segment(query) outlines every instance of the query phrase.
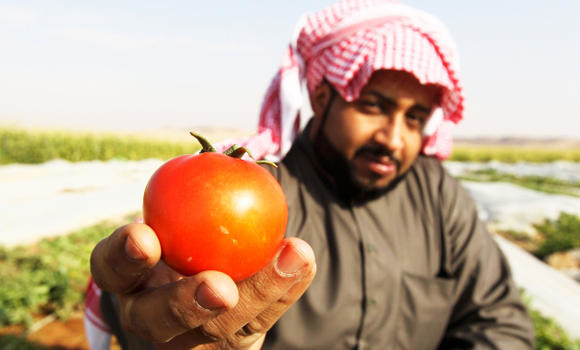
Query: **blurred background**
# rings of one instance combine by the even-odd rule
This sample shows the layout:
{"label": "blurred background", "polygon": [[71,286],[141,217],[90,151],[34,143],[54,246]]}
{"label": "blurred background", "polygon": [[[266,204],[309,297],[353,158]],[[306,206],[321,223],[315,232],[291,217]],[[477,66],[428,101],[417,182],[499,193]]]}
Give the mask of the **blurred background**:
{"label": "blurred background", "polygon": [[[302,14],[318,10],[333,2],[329,0],[259,1],[240,2],[220,0],[202,3],[194,1],[81,1],[1,0],[0,5],[0,122],[24,126],[106,129],[142,129],[168,127],[228,126],[249,131],[254,130],[263,95],[280,62],[282,54],[292,35],[296,21]],[[412,0],[405,2],[435,15],[447,25],[458,45],[468,105],[465,121],[457,128],[457,136],[502,136],[577,137],[580,105],[577,84],[580,79],[580,42],[574,38],[580,30],[576,15],[580,10],[580,2],[567,0],[543,1],[478,1],[472,2]]]}
{"label": "blurred background", "polygon": [[[197,149],[187,131],[196,129],[214,141],[246,135],[255,131],[261,101],[292,35],[296,21],[304,13],[316,11],[334,2],[329,0],[264,1],[156,1],[0,0],[0,282],[0,349],[87,349],[82,322],[82,303],[88,274],[88,258],[94,244],[120,226],[140,216],[141,196],[148,178],[165,159]],[[534,319],[538,349],[580,349],[580,102],[579,94],[580,30],[580,2],[568,0],[540,1],[441,1],[411,0],[404,2],[434,14],[447,25],[459,48],[462,76],[467,99],[465,119],[455,130],[456,146],[445,166],[472,194],[484,219],[509,261]]]}

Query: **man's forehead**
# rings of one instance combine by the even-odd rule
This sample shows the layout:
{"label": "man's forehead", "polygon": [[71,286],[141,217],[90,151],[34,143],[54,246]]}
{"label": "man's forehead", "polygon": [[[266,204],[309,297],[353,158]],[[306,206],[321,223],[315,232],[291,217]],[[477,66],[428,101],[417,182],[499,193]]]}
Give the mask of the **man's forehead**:
{"label": "man's forehead", "polygon": [[439,105],[444,88],[438,85],[432,84],[423,84],[411,73],[400,70],[377,70],[372,75],[366,85],[362,88],[361,93],[365,93],[374,90],[378,90],[390,98],[409,97],[416,99],[428,105]]}

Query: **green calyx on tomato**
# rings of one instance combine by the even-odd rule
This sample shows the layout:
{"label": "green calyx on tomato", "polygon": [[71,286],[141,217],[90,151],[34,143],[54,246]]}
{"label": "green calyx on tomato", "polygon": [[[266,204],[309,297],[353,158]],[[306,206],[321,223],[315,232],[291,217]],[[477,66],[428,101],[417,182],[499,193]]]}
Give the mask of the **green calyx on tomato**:
{"label": "green calyx on tomato", "polygon": [[227,273],[235,282],[248,278],[271,262],[285,235],[288,213],[285,195],[275,177],[263,167],[251,161],[240,159],[248,150],[242,147],[231,147],[224,154],[216,152],[214,147],[201,136],[192,133],[202,145],[202,153],[178,156],[166,162],[153,174],[146,187],[143,199],[143,221],[154,230],[160,242],[164,261],[182,275],[192,275],[207,270],[215,270]]}
{"label": "green calyx on tomato", "polygon": [[[241,159],[244,154],[248,154],[253,160],[254,158],[250,151],[245,147],[239,146],[234,144],[224,151],[223,154],[235,158]],[[199,153],[212,152],[218,152],[213,146],[207,139],[200,135],[194,132],[190,132],[191,135],[196,138],[201,145],[203,149]],[[258,164],[266,164],[274,167],[278,167],[275,163],[265,160],[259,160],[255,162]]]}

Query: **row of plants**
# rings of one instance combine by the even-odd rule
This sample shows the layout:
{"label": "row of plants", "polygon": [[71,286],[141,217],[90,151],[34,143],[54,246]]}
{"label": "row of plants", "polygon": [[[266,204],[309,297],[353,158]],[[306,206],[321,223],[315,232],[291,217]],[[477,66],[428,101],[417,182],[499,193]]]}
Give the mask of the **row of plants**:
{"label": "row of plants", "polygon": [[[89,264],[90,254],[95,244],[111,233],[121,223],[117,222],[103,222],[103,223],[79,230],[67,235],[52,238],[42,239],[36,244],[9,248],[0,246],[0,280],[2,284],[0,291],[0,326],[19,324],[30,326],[38,319],[50,315],[61,319],[81,310],[83,298],[89,275]],[[123,222],[128,222],[135,219],[135,215]]]}
{"label": "row of plants", "polygon": [[[29,327],[37,320],[50,315],[58,319],[65,319],[82,311],[84,293],[89,276],[89,256],[96,243],[108,235],[117,227],[123,223],[134,221],[138,214],[130,216],[119,222],[105,222],[59,237],[43,239],[36,244],[11,248],[0,247],[0,279],[2,283],[0,290],[0,325],[4,326],[16,324],[22,324]],[[544,239],[534,253],[541,258],[553,252],[566,250],[580,246],[580,218],[570,214],[563,213],[557,220],[547,220],[536,227]],[[537,349],[545,349],[580,350],[580,341],[573,341],[555,321],[530,308],[536,334]],[[23,337],[14,335],[0,336],[0,349],[40,349],[41,346],[26,342]]]}
{"label": "row of plants", "polygon": [[155,140],[150,140],[134,137],[124,137],[117,135],[57,132],[34,132],[16,129],[0,129],[0,164],[21,163],[32,164],[41,163],[55,159],[62,159],[74,162],[83,161],[100,160],[105,161],[113,159],[138,160],[151,158],[168,159],[181,154],[192,153],[198,150],[199,146],[194,142],[174,142]]}
{"label": "row of plants", "polygon": [[[538,235],[532,237],[528,234],[514,231],[508,231],[500,232],[500,234],[516,243],[538,258],[543,260],[552,254],[560,252],[565,252],[573,249],[580,248],[580,217],[574,215],[569,213],[561,213],[557,219],[553,220],[548,219],[541,223],[534,225]],[[530,301],[524,291],[524,300],[527,302],[529,311],[533,321],[536,340],[536,349],[549,350],[580,350],[580,340],[573,340],[553,319],[546,317],[536,310],[529,307]]]}
{"label": "row of plants", "polygon": [[[523,248],[540,259],[545,259],[552,254],[572,250],[570,249],[580,248],[580,217],[567,213],[561,213],[557,219],[553,220],[546,220],[542,223],[534,225],[538,234],[532,237],[528,234],[515,231],[504,231],[499,233],[503,236],[516,243]],[[545,317],[540,312],[529,307],[530,314],[532,318],[534,325],[536,340],[536,348],[544,350],[560,349],[565,350],[571,349],[580,350],[580,340],[575,341],[569,337],[557,323],[553,319]]]}
{"label": "row of plants", "polygon": [[521,176],[500,172],[495,169],[480,169],[478,170],[470,171],[457,177],[462,180],[484,182],[508,182],[537,191],[554,194],[563,194],[578,197],[580,197],[580,182],[568,181],[550,177],[534,176]]}
{"label": "row of plants", "polygon": [[[35,132],[22,129],[6,128],[0,128],[0,164],[19,163],[40,163],[55,159],[62,159],[71,161],[108,160],[116,158],[120,159],[135,160],[151,158],[168,159],[180,154],[191,153],[197,150],[198,146],[196,142],[174,142],[100,134],[56,132]],[[580,162],[580,149],[550,148],[527,148],[488,146],[467,146],[461,145],[455,147],[450,159],[455,161],[478,162],[497,161],[511,163],[520,161],[539,162],[551,162],[561,160],[576,162]]]}
{"label": "row of plants", "polygon": [[540,259],[545,259],[550,255],[559,252],[565,252],[573,249],[580,248],[580,217],[574,215],[569,213],[561,213],[557,219],[553,220],[548,219],[541,223],[534,225],[538,235],[532,236],[528,234],[515,231],[503,231],[499,233],[510,240],[516,243],[523,248]]}
{"label": "row of plants", "polygon": [[454,147],[450,160],[466,162],[481,162],[496,161],[508,163],[514,163],[522,161],[537,163],[544,163],[558,161],[580,162],[580,148],[559,148],[555,147],[545,148],[518,147],[512,146],[470,146],[460,145]]}
{"label": "row of plants", "polygon": [[522,296],[527,305],[528,311],[532,320],[534,329],[536,345],[536,350],[580,350],[580,339],[572,339],[560,325],[553,319],[545,316],[530,306],[530,300],[525,291],[522,291]]}
{"label": "row of plants", "polygon": [[26,337],[21,336],[17,335],[9,334],[7,335],[0,335],[0,349],[7,350],[48,350],[49,348],[38,343],[29,341]]}

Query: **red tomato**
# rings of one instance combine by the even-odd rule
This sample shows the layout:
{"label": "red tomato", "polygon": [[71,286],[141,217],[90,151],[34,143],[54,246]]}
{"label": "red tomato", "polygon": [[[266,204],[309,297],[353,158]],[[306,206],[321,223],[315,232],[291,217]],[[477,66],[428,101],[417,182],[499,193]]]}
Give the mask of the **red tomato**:
{"label": "red tomato", "polygon": [[216,270],[226,273],[236,281],[243,280],[258,271],[271,261],[285,234],[288,212],[284,193],[277,181],[270,173],[255,163],[212,152],[180,156],[163,164],[152,176],[145,190],[143,205],[144,221],[156,232],[161,244],[163,260],[181,274],[190,275],[206,270]]}

